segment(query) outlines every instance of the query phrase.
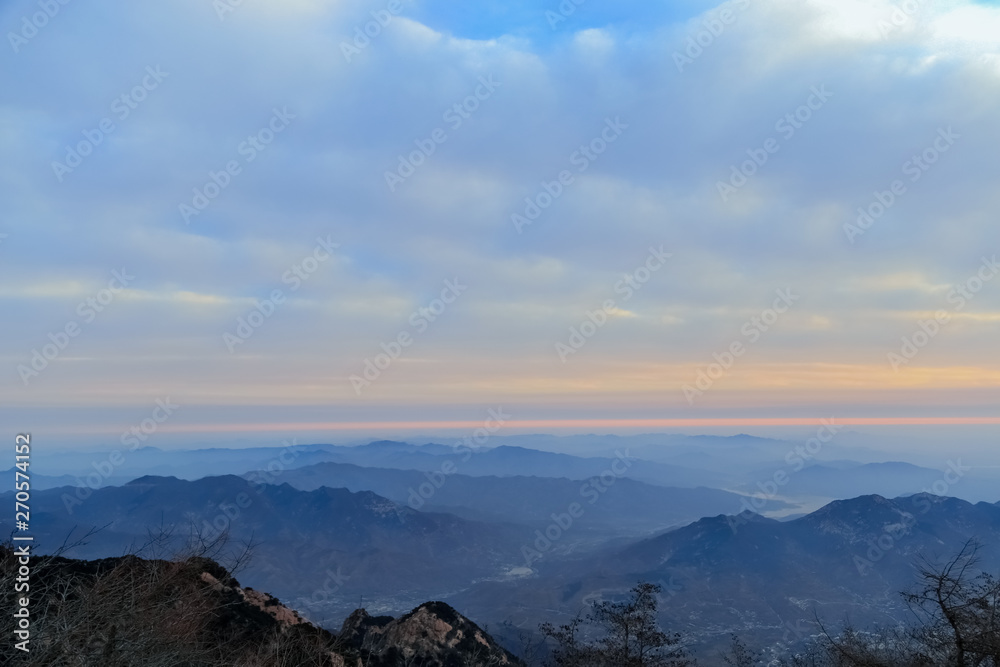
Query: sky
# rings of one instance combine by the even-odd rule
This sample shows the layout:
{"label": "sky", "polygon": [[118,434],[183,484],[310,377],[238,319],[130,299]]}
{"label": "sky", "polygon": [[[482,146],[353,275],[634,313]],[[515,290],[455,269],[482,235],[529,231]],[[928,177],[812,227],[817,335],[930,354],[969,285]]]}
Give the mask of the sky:
{"label": "sky", "polygon": [[454,2],[435,1],[183,0],[160,4],[15,1],[0,6],[0,152],[0,307],[0,421],[11,431],[35,428],[62,440],[120,432],[155,413],[163,433],[378,430],[396,423],[469,425],[500,406],[532,428],[660,426],[809,418],[998,423],[1000,272],[996,148],[1000,143],[1000,9],[996,3],[826,0]]}

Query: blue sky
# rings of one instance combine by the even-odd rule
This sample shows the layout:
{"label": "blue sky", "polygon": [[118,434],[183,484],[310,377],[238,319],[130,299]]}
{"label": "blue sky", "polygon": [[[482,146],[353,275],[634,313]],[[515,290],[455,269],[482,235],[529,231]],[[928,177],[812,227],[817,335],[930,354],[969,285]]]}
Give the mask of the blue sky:
{"label": "blue sky", "polygon": [[[912,3],[910,14],[885,1],[585,2],[552,26],[559,2],[408,2],[365,44],[344,48],[389,2],[248,1],[221,13],[207,0],[184,0],[165,5],[70,2],[34,32],[24,27],[41,5],[18,0],[0,8],[5,44],[0,80],[0,196],[0,281],[3,406],[39,414],[67,435],[85,420],[114,433],[164,396],[232,419],[299,419],[298,407],[317,420],[459,419],[510,404],[527,416],[664,417],[716,416],[994,414],[1000,376],[995,344],[1000,323],[1000,285],[985,267],[1000,248],[995,153],[1000,137],[1000,12],[995,3]],[[277,289],[284,299],[244,340],[237,326]],[[89,321],[86,307],[123,268],[130,278]],[[772,308],[779,289],[797,296],[766,330],[751,323]],[[402,335],[411,340],[378,374],[364,368]],[[58,165],[89,136],[101,139],[71,172]],[[529,225],[516,223],[554,189],[564,171],[568,182]],[[227,183],[198,215],[184,215],[212,181]],[[858,232],[858,208],[876,211],[900,182],[885,213]],[[615,287],[645,266],[649,279],[627,297]],[[398,165],[422,146],[434,148],[403,178]],[[954,289],[989,274],[959,309]],[[73,322],[80,330],[62,349],[44,351]],[[712,369],[737,342],[746,349],[725,368]],[[315,269],[304,280],[284,279],[304,262]],[[437,301],[455,280],[463,287],[452,302]],[[671,256],[650,271],[651,247]],[[905,342],[928,339],[909,357]],[[925,151],[934,164],[913,163]]]}

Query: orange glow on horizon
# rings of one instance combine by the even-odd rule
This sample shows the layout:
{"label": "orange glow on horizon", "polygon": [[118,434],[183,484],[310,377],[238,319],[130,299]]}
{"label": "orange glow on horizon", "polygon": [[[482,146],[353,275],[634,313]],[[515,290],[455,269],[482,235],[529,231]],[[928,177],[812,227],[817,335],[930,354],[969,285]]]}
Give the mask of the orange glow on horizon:
{"label": "orange glow on horizon", "polygon": [[[773,426],[818,426],[825,422],[848,426],[978,425],[1000,425],[1000,417],[796,417],[792,418],[672,418],[650,419],[544,419],[510,420],[504,422],[503,429],[551,429],[584,428],[617,429],[650,428]],[[162,431],[180,433],[267,432],[296,431],[371,431],[388,430],[475,429],[483,426],[483,420],[457,420],[453,421],[345,422],[293,422],[169,425],[161,427]]]}

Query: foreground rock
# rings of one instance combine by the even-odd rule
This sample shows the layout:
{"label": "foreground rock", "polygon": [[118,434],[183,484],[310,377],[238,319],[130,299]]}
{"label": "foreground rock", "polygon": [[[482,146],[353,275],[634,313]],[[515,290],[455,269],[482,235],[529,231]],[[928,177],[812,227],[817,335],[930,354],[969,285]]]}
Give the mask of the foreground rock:
{"label": "foreground rock", "polygon": [[[99,665],[103,667],[150,666],[219,666],[312,665],[330,667],[445,667],[521,664],[479,627],[442,602],[427,603],[398,619],[370,616],[362,609],[351,614],[339,636],[312,624],[271,595],[242,586],[220,564],[203,557],[170,562],[127,556],[90,561],[45,556],[33,561],[30,584],[31,636],[29,654],[16,650],[7,642],[0,651],[0,664],[45,665]],[[17,561],[11,549],[0,546],[0,594],[5,609],[13,608]],[[8,613],[0,623],[7,637],[14,631],[13,620]]]}

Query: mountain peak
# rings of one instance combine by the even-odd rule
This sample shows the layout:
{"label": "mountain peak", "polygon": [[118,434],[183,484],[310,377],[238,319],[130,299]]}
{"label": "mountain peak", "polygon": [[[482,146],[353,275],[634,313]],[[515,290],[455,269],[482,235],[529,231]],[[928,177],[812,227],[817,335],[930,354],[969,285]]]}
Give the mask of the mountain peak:
{"label": "mountain peak", "polygon": [[380,440],[371,442],[364,446],[369,448],[384,449],[409,449],[415,446],[402,441]]}
{"label": "mountain peak", "polygon": [[521,663],[474,623],[444,602],[435,601],[422,604],[398,619],[386,616],[372,617],[363,609],[354,611],[345,622],[340,635],[342,640],[347,640],[361,653],[402,656],[406,664],[418,664],[430,667],[448,667],[472,664],[468,661],[471,656],[476,656],[476,664],[491,665],[520,665]]}
{"label": "mountain peak", "polygon": [[127,482],[124,486],[157,485],[166,485],[181,482],[179,478],[172,476],[145,475]]}
{"label": "mountain peak", "polygon": [[[70,651],[88,664],[134,664],[130,658],[140,655],[151,664],[203,664],[208,653],[227,655],[227,661],[213,664],[258,664],[254,658],[277,651],[282,664],[366,665],[373,667],[402,667],[419,663],[422,667],[440,667],[522,665],[479,627],[442,602],[424,603],[399,620],[386,616],[370,617],[364,609],[355,610],[346,620],[340,638],[311,623],[273,596],[241,585],[227,570],[211,559],[198,557],[180,561],[149,560],[132,555],[93,561],[49,557],[36,564],[33,575],[40,585],[42,618],[50,627],[69,628],[59,637],[61,650]],[[8,569],[17,558],[13,550],[0,545],[0,566]],[[74,589],[74,596],[51,605],[62,589]]]}

